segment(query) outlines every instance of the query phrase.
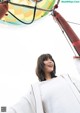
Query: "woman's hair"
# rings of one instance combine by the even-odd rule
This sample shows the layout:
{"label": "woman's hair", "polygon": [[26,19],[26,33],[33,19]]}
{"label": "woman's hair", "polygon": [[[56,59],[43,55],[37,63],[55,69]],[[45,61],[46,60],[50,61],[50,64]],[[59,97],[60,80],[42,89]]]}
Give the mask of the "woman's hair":
{"label": "woman's hair", "polygon": [[36,74],[38,77],[39,81],[45,81],[47,79],[45,79],[44,66],[44,61],[48,59],[51,59],[54,63],[54,69],[51,73],[51,78],[56,77],[55,75],[56,71],[56,67],[55,62],[50,54],[42,54],[42,55],[38,57],[36,70]]}

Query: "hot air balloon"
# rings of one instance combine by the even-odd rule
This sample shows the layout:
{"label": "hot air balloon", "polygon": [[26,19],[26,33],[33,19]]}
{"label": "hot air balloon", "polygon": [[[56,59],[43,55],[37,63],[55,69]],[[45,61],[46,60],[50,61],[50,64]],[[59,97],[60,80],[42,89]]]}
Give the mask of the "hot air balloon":
{"label": "hot air balloon", "polygon": [[55,5],[55,0],[17,0],[16,2],[13,0],[1,0],[0,3],[0,22],[4,22],[14,24],[31,24],[32,22],[37,20],[43,17],[49,13],[50,11],[53,17],[54,17],[58,24],[59,25],[60,25],[67,35],[70,41],[70,45],[71,43],[72,45],[73,46],[75,51],[77,52],[77,57],[75,54],[75,58],[80,58],[80,40],[71,27],[68,23],[61,15],[62,14],[58,14],[60,13],[58,12],[54,9],[58,8],[58,3],[59,5],[60,0],[58,0],[56,4]]}
{"label": "hot air balloon", "polygon": [[2,0],[0,3],[0,20],[1,18],[0,22],[5,22],[13,24],[23,24],[21,23],[25,24],[29,24],[36,20],[37,20],[43,17],[49,13],[49,11],[50,13],[54,5],[55,1],[56,0],[15,0],[17,1],[13,0]]}
{"label": "hot air balloon", "polygon": [[58,24],[59,25],[60,25],[67,35],[70,41],[70,45],[71,43],[74,49],[77,53],[77,57],[75,54],[75,58],[80,58],[80,40],[71,27],[68,23],[61,15],[62,14],[58,14],[60,13],[58,12],[54,9],[58,8],[58,3],[59,5],[60,0],[58,0],[56,4],[55,5],[55,0],[17,0],[16,2],[13,0],[1,0],[0,3],[0,22],[4,22],[14,24],[19,24],[17,25],[24,24],[31,24],[32,22],[37,20],[43,17],[49,13],[50,11],[53,17],[54,17]]}

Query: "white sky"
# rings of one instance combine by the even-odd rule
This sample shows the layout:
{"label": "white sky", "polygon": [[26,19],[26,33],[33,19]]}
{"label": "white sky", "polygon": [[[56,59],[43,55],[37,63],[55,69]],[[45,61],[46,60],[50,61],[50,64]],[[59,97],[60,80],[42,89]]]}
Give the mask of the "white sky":
{"label": "white sky", "polygon": [[[5,106],[9,107],[16,103],[21,97],[25,95],[27,91],[30,84],[36,82],[37,80],[35,73],[36,64],[38,56],[44,53],[50,53],[53,57],[56,63],[57,69],[57,73],[55,74],[59,75],[63,73],[69,73],[71,77],[72,76],[76,78],[80,79],[80,77],[77,72],[75,65],[73,61],[73,57],[74,55],[64,36],[61,31],[57,23],[54,21],[52,16],[51,15],[47,15],[47,16],[41,19],[30,25],[26,26],[20,26],[6,25],[0,24],[0,106]],[[59,7],[57,10],[67,21],[71,21],[76,23],[80,23],[80,15],[79,11],[80,7],[80,3],[60,3]],[[70,24],[77,34],[79,37],[80,35],[80,26],[78,25],[76,25]]]}

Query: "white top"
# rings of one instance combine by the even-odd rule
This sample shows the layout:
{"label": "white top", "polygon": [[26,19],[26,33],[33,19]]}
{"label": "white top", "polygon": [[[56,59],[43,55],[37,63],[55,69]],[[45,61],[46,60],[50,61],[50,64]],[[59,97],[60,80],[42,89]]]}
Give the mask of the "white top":
{"label": "white top", "polygon": [[[66,79],[61,76],[54,78],[50,80],[45,81],[40,83],[40,88],[42,101],[44,113],[80,113],[80,94],[73,84],[72,84],[70,80],[68,81],[66,81]],[[70,84],[69,82],[70,81]]]}
{"label": "white top", "polygon": [[24,97],[21,99],[22,100],[10,108],[8,112],[6,113],[80,113],[80,92],[76,88],[71,81],[68,76],[63,76],[65,77],[60,76],[55,78],[54,78],[50,80],[44,81],[37,84],[32,85],[31,88],[30,92]]}

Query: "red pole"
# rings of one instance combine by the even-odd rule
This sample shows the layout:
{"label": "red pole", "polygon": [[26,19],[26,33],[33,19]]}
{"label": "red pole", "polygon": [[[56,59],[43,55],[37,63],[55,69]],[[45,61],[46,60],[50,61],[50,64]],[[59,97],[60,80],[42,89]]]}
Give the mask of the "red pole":
{"label": "red pole", "polygon": [[5,2],[0,3],[0,19],[5,15],[8,10],[8,2],[5,1]]}
{"label": "red pole", "polygon": [[56,11],[54,11],[53,14],[53,16],[62,27],[67,35],[72,44],[79,56],[80,58],[80,40],[71,27],[63,17]]}

